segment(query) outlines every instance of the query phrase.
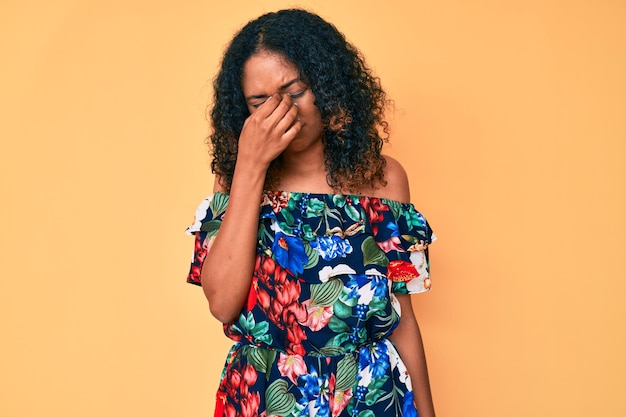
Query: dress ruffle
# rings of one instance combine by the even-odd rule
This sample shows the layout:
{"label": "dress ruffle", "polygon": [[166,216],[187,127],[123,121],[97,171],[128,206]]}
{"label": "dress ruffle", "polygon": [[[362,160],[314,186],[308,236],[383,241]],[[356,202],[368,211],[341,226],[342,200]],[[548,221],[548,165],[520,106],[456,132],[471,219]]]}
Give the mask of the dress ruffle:
{"label": "dress ruffle", "polygon": [[[303,242],[317,241],[327,248],[333,245],[342,232],[352,235],[359,233],[370,233],[378,247],[385,253],[388,263],[383,269],[379,263],[371,266],[393,282],[393,291],[399,293],[420,293],[430,289],[428,246],[435,241],[436,237],[423,215],[415,209],[414,205],[389,199],[338,194],[325,194],[284,192],[265,192],[260,202],[260,223],[270,227],[291,222],[298,222],[295,228]],[[192,262],[187,281],[199,285],[200,281],[199,273],[208,247],[217,233],[228,204],[229,195],[218,192],[204,199],[199,205],[196,211],[194,221],[185,231],[190,235],[195,235],[196,241]],[[301,213],[302,205],[293,202],[300,202],[304,199],[335,208],[340,207],[340,216],[327,219],[330,223],[324,232],[335,232],[334,237],[320,240],[318,232],[316,236],[311,229],[301,230],[305,227],[319,226],[319,221],[323,214],[318,205]],[[270,250],[273,238],[265,236],[264,245],[256,249],[260,253]],[[335,262],[330,262],[327,266],[334,268],[341,264],[341,259],[335,258]],[[352,223],[344,229],[346,223]]]}

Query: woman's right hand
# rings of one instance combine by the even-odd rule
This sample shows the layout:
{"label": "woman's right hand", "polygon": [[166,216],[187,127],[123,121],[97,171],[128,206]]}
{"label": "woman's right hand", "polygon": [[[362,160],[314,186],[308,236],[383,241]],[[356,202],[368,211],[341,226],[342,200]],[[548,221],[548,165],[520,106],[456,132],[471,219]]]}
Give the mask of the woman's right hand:
{"label": "woman's right hand", "polygon": [[259,169],[267,170],[271,162],[283,152],[304,126],[298,117],[298,107],[289,95],[282,95],[278,93],[270,97],[257,108],[250,106],[251,115],[245,120],[238,144],[237,164],[243,163],[248,169],[255,167]]}
{"label": "woman's right hand", "polygon": [[[298,119],[298,109],[289,96],[277,94],[267,99],[260,107],[251,109],[251,114],[246,120],[239,139],[237,161],[230,190],[230,194],[227,212],[223,219],[220,229],[204,262],[201,273],[201,282],[212,313],[218,320],[227,323],[237,318],[246,301],[249,291],[255,263],[258,226],[260,205],[258,200],[262,193],[266,173],[270,163],[290,144],[304,125]],[[220,190],[219,181],[216,181],[216,189]]]}

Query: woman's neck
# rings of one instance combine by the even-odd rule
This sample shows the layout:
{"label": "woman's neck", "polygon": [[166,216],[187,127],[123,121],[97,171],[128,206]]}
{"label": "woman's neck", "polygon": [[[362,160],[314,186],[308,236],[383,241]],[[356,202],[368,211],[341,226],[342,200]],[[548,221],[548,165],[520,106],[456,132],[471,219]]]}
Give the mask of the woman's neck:
{"label": "woman's neck", "polygon": [[293,154],[291,153],[283,153],[282,170],[280,180],[278,185],[280,190],[291,191],[300,191],[326,193],[334,192],[327,182],[327,174],[323,153],[317,153],[305,152]]}

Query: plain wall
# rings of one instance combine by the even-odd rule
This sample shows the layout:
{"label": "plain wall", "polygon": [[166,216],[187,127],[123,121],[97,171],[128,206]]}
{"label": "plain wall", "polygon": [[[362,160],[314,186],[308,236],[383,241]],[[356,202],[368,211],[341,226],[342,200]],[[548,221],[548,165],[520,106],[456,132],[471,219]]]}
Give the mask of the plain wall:
{"label": "plain wall", "polygon": [[0,221],[0,416],[195,417],[212,415],[215,391],[229,342],[209,312],[201,289],[184,283],[194,242],[184,233],[200,200],[210,193],[213,182],[204,140],[209,128],[204,116],[221,51],[237,28],[263,12],[296,5],[310,8],[336,24],[362,51],[395,102],[390,146],[385,151],[401,161],[410,175],[413,202],[426,215],[440,238],[432,247],[433,292],[413,298],[426,345],[438,417],[626,416],[626,255],[626,53],[626,4],[622,1],[307,1],[233,0],[224,2],[139,0],[0,1],[0,179],[2,198]]}

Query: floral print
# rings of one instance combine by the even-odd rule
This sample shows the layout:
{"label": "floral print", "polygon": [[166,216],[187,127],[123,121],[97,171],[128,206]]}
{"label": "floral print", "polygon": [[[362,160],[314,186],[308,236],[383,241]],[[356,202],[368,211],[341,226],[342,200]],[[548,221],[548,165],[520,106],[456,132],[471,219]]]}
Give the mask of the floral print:
{"label": "floral print", "polygon": [[[331,417],[416,416],[411,381],[405,366],[388,337],[398,323],[401,314],[394,294],[419,293],[430,289],[428,246],[435,238],[426,220],[412,205],[391,200],[350,195],[276,192],[267,192],[262,196],[256,262],[247,301],[238,319],[224,325],[225,334],[235,342],[227,358],[217,395],[215,417],[327,416]],[[195,235],[195,248],[187,282],[199,285],[201,267],[227,211],[229,195],[217,193],[201,202],[188,233]]]}
{"label": "floral print", "polygon": [[303,272],[303,267],[308,258],[304,250],[304,247],[301,241],[296,237],[286,235],[282,232],[276,233],[274,242],[272,245],[272,249],[275,259],[280,265],[282,267],[288,270],[293,274]]}
{"label": "floral print", "polygon": [[329,261],[337,257],[345,257],[352,252],[353,249],[348,240],[342,239],[340,236],[334,235],[327,237],[320,237],[316,240],[310,243],[312,247],[316,249],[324,260]]}

